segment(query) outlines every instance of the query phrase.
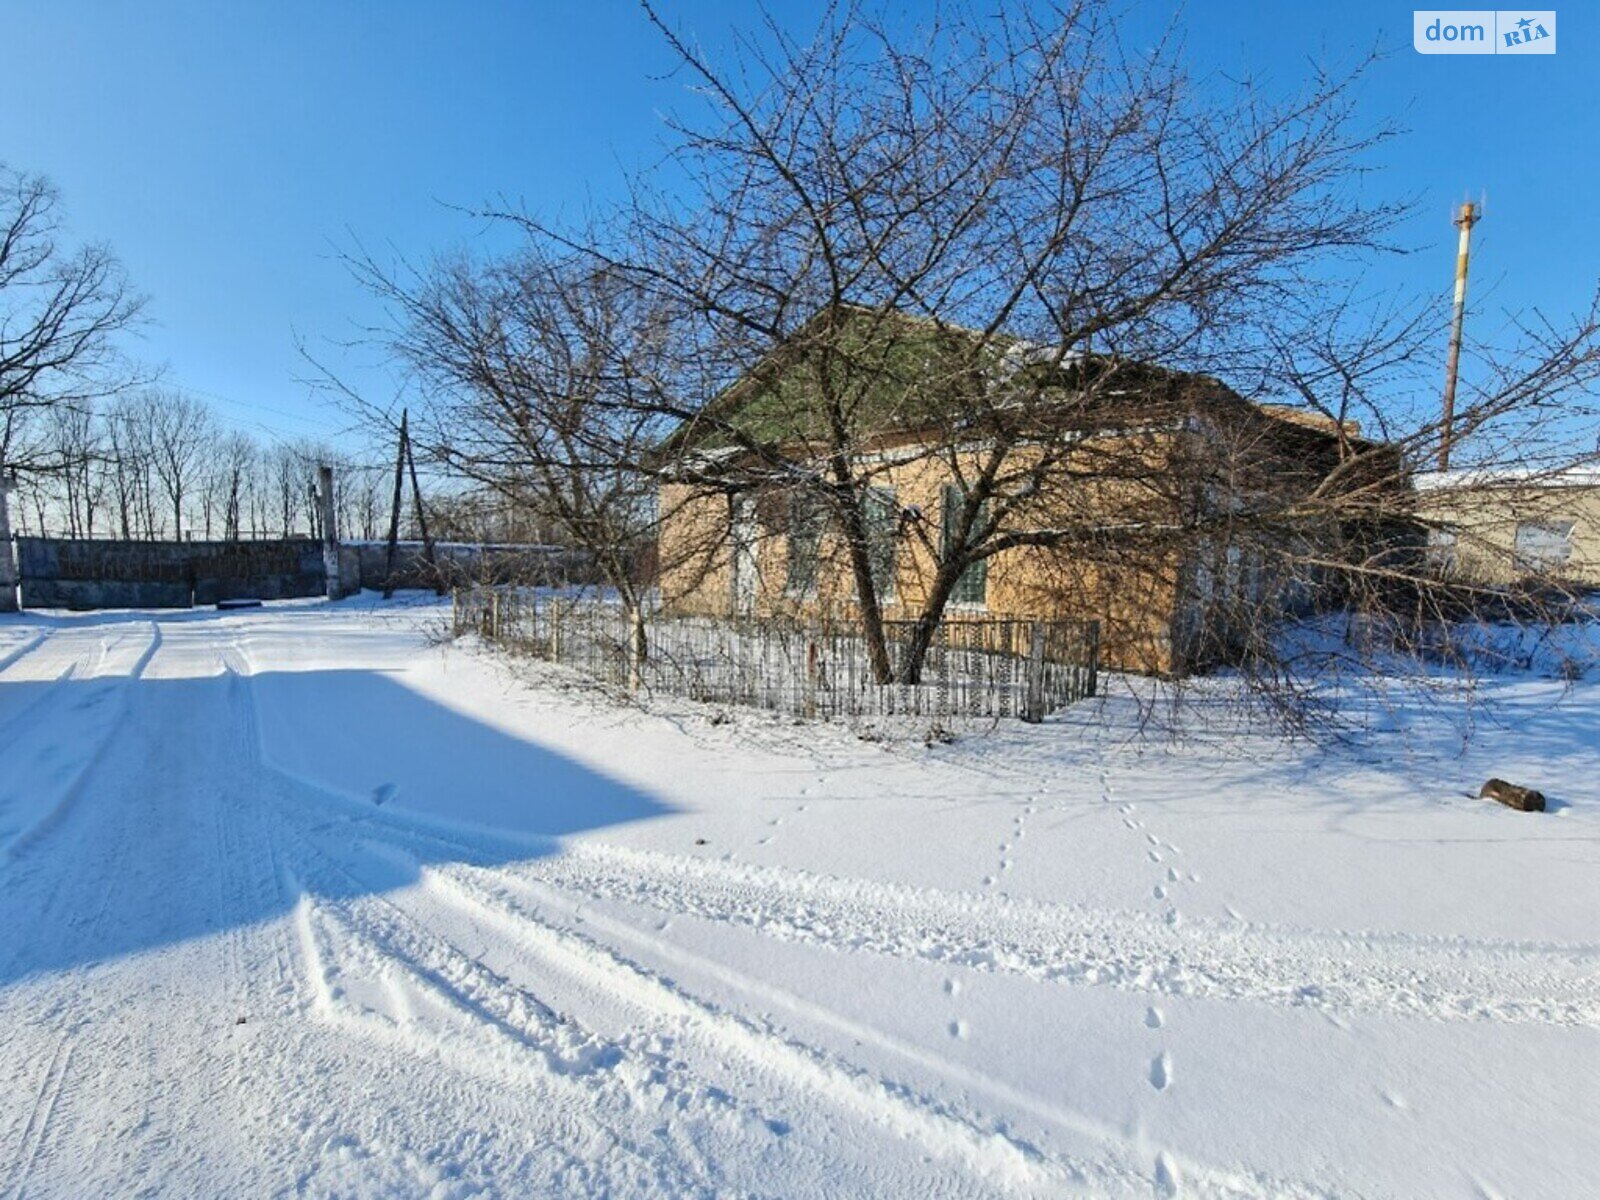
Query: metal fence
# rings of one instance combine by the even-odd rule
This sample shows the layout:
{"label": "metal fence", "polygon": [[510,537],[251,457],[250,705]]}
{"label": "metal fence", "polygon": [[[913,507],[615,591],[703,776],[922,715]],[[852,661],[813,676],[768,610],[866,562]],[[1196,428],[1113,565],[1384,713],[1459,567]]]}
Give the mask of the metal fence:
{"label": "metal fence", "polygon": [[[611,686],[816,718],[884,716],[1018,718],[1035,721],[1097,691],[1098,623],[1000,618],[950,620],[937,628],[916,683],[877,684],[860,630],[846,623],[804,622],[781,618],[718,618],[645,614],[640,630],[619,604],[551,596],[528,589],[475,587],[454,592],[454,631],[475,633],[514,652],[573,667]],[[900,669],[915,626],[911,621],[885,622],[890,661]]]}

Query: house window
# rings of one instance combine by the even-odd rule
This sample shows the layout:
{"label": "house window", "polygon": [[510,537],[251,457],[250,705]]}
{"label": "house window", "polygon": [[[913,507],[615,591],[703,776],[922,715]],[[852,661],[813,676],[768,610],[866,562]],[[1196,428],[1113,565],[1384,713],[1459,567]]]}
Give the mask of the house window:
{"label": "house window", "polygon": [[868,557],[875,590],[880,600],[892,599],[895,593],[895,544],[898,522],[898,510],[893,489],[875,487],[868,489],[863,508],[863,515],[866,527]]}
{"label": "house window", "polygon": [[811,596],[816,594],[821,539],[825,523],[825,511],[819,498],[807,492],[797,491],[791,494],[789,507],[787,571],[787,589],[792,595]]}
{"label": "house window", "polygon": [[748,496],[730,497],[731,573],[733,613],[742,615],[754,612],[759,589],[758,524],[755,499]]}
{"label": "house window", "polygon": [[[966,498],[964,489],[956,485],[948,485],[943,489],[941,535],[942,557],[947,561],[959,551],[957,523]],[[955,604],[981,606],[986,604],[988,559],[978,559],[965,569],[953,588],[950,599]],[[982,528],[988,521],[988,504],[986,500],[980,506],[975,519],[975,527]]]}
{"label": "house window", "polygon": [[1525,572],[1541,574],[1558,572],[1571,557],[1573,521],[1526,521],[1518,523],[1515,533],[1514,560],[1517,569]]}
{"label": "house window", "polygon": [[1455,572],[1459,565],[1459,537],[1457,529],[1453,526],[1447,525],[1428,529],[1425,557],[1427,564],[1436,571],[1447,574]]}

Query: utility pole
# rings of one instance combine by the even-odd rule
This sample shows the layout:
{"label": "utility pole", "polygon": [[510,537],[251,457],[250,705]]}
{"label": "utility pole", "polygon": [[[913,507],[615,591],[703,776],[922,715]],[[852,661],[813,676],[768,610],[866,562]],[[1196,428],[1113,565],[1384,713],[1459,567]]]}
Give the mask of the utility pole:
{"label": "utility pole", "polygon": [[440,573],[436,559],[434,542],[429,532],[426,515],[415,466],[413,446],[406,428],[403,414],[402,440],[405,460],[408,467],[413,496],[416,519],[424,545],[424,561],[429,573],[433,575],[436,594],[443,596],[445,590],[443,577]]}
{"label": "utility pole", "polygon": [[329,599],[339,599],[344,595],[340,573],[336,499],[334,491],[334,471],[330,465],[321,465],[319,471],[322,536],[327,595]]}
{"label": "utility pole", "polygon": [[8,505],[15,483],[14,477],[6,472],[4,464],[0,462],[0,613],[19,611],[17,566],[13,554]]}
{"label": "utility pole", "polygon": [[1468,201],[1458,208],[1452,223],[1459,229],[1458,255],[1455,278],[1452,322],[1443,399],[1443,414],[1438,466],[1441,471],[1448,469],[1454,434],[1454,412],[1460,350],[1462,338],[1469,258],[1471,229],[1482,216],[1481,208]]}
{"label": "utility pole", "polygon": [[393,595],[401,503],[408,443],[408,409],[403,409],[397,444],[397,454],[394,477],[393,498],[387,548],[383,597],[388,600]]}

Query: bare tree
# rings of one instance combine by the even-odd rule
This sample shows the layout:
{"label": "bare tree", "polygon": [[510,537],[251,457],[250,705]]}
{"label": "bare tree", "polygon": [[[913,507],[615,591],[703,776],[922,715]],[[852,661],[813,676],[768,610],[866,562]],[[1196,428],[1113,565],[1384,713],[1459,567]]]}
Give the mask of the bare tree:
{"label": "bare tree", "polygon": [[[915,680],[930,640],[963,582],[1002,557],[1059,577],[1056,596],[1093,595],[1103,612],[1167,594],[1181,607],[1233,606],[1238,612],[1199,613],[1180,660],[1232,659],[1250,641],[1269,689],[1281,688],[1285,657],[1268,646],[1287,618],[1318,602],[1409,608],[1436,583],[1418,554],[1410,471],[1430,457],[1445,432],[1431,410],[1395,403],[1393,390],[1440,331],[1436,308],[1353,299],[1343,282],[1381,253],[1402,207],[1356,189],[1367,155],[1395,131],[1356,118],[1362,64],[1343,74],[1314,73],[1297,93],[1275,100],[1252,84],[1190,77],[1173,45],[1125,51],[1109,5],[1087,1],[993,16],[949,9],[910,39],[847,5],[804,45],[773,28],[725,67],[651,14],[711,110],[676,124],[675,177],[689,179],[691,199],[641,180],[612,235],[596,239],[513,213],[530,236],[569,247],[671,311],[685,371],[633,392],[651,412],[681,421],[669,470],[718,505],[726,492],[752,497],[754,536],[793,528],[767,494],[798,494],[833,532],[853,583],[846,607],[861,624],[879,680]],[[1518,322],[1494,352],[1452,431],[1458,440],[1504,430],[1522,463],[1535,440],[1561,460],[1561,436],[1600,376],[1600,309],[1564,323]],[[893,486],[922,472],[949,481],[937,515],[901,504]],[[889,602],[916,626],[897,663],[882,632]],[[1248,399],[1288,401],[1291,411],[1242,404],[1216,378],[1231,378]],[[1199,596],[1208,558],[1221,596]],[[1284,342],[1294,323],[1314,336]]]}
{"label": "bare tree", "polygon": [[73,248],[64,243],[60,195],[49,180],[0,165],[0,462],[24,473],[51,466],[24,454],[24,425],[31,414],[63,404],[85,404],[128,386],[137,375],[117,352],[115,337],[137,322],[144,300],[129,287],[120,263],[106,246],[94,242]]}
{"label": "bare tree", "polygon": [[303,464],[295,450],[287,444],[278,444],[266,455],[263,462],[269,519],[276,522],[276,530],[280,536],[289,537],[295,530],[305,499],[305,480]]}
{"label": "bare tree", "polygon": [[675,424],[648,396],[659,388],[674,349],[666,311],[650,293],[585,257],[531,244],[524,253],[504,262],[481,265],[462,257],[441,259],[424,271],[397,280],[366,258],[355,263],[357,274],[392,306],[392,347],[415,374],[425,394],[412,426],[414,443],[430,463],[496,497],[510,511],[551,522],[567,543],[587,551],[599,576],[634,614],[638,638],[645,594],[654,581],[640,568],[657,520],[658,473],[645,465]]}
{"label": "bare tree", "polygon": [[[992,563],[1029,561],[1057,598],[1084,597],[1131,629],[1156,609],[1186,614],[1150,667],[1165,672],[1253,655],[1261,688],[1295,703],[1306,694],[1281,629],[1332,605],[1393,614],[1440,610],[1411,477],[1448,432],[1502,463],[1540,443],[1552,464],[1573,457],[1561,434],[1600,376],[1597,309],[1561,324],[1522,320],[1490,349],[1450,432],[1406,385],[1439,331],[1438,307],[1364,297],[1349,284],[1388,244],[1403,207],[1358,186],[1372,151],[1396,132],[1356,117],[1363,62],[1345,73],[1312,72],[1298,92],[1275,99],[1249,81],[1192,77],[1171,40],[1130,51],[1106,2],[1080,0],[1042,8],[946,9],[909,37],[853,4],[831,9],[813,40],[800,43],[772,24],[719,64],[645,7],[705,107],[670,124],[675,145],[662,177],[637,177],[621,210],[579,230],[506,211],[528,240],[518,254],[485,265],[451,257],[397,276],[361,258],[356,271],[394,308],[391,340],[420,383],[426,446],[437,463],[523,504],[550,504],[579,544],[621,547],[639,532],[685,516],[707,577],[761,555],[741,542],[765,538],[838,560],[849,587],[813,598],[859,623],[877,680],[915,682],[936,629]],[[908,501],[909,480],[939,481],[934,498]],[[887,613],[914,630],[891,651]]]}
{"label": "bare tree", "polygon": [[199,400],[180,392],[169,390],[148,390],[139,395],[132,409],[148,455],[151,468],[173,520],[173,538],[181,540],[184,533],[186,512],[185,503],[199,491],[208,454],[216,439],[215,423],[208,408]]}
{"label": "bare tree", "polygon": [[65,515],[67,535],[73,537],[94,537],[97,516],[108,484],[100,424],[93,409],[83,402],[57,405],[47,411],[47,441],[53,458],[47,475],[58,485],[60,506]]}
{"label": "bare tree", "polygon": [[[1262,325],[1323,254],[1376,247],[1397,209],[1365,205],[1341,186],[1364,152],[1387,134],[1354,126],[1348,78],[1317,78],[1304,94],[1274,105],[1249,88],[1206,90],[1187,78],[1166,44],[1143,56],[1121,51],[1105,5],[1083,2],[1035,13],[945,16],[908,42],[852,6],[837,10],[808,45],[769,28],[771,51],[748,47],[732,67],[720,68],[650,12],[663,37],[713,106],[702,121],[676,123],[675,172],[691,181],[690,203],[640,182],[618,238],[583,237],[516,215],[533,239],[563,244],[675,315],[680,372],[637,391],[642,411],[680,423],[675,477],[717,495],[801,489],[835,531],[853,582],[852,599],[878,679],[912,678],[960,580],[986,559],[1011,550],[1098,548],[1107,516],[1065,521],[1038,500],[1074,477],[1125,477],[1130,496],[1158,475],[1145,452],[1103,442],[1085,450],[1084,428],[1134,424],[1144,400],[1129,401],[1127,363],[1214,367]],[[913,615],[920,631],[901,663],[892,662],[884,633],[884,533],[903,524],[881,482],[918,458],[935,459],[956,483],[960,506],[924,537],[936,560]],[[886,455],[885,434],[932,425],[939,433]]]}
{"label": "bare tree", "polygon": [[[223,537],[229,540],[239,540],[242,534],[242,524],[249,481],[258,457],[258,450],[253,440],[245,434],[234,432],[221,439],[208,481],[214,496],[213,505],[220,514]],[[211,533],[208,521],[207,536]]]}

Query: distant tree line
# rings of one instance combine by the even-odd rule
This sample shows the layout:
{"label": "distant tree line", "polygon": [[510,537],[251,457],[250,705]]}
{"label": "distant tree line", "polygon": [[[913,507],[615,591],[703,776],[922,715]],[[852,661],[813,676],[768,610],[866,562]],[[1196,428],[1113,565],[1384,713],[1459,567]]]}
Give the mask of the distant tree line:
{"label": "distant tree line", "polygon": [[225,431],[208,405],[193,396],[172,389],[146,388],[98,402],[79,401],[42,410],[17,442],[32,469],[19,474],[12,515],[19,532],[83,538],[239,540],[293,535],[322,536],[321,511],[315,496],[319,467],[335,467],[338,532],[345,538],[377,538],[386,535],[390,511],[386,469],[352,462],[331,447],[311,439],[266,443],[240,431]]}
{"label": "distant tree line", "polygon": [[0,473],[13,482],[13,522],[18,532],[80,537],[241,539],[299,533],[320,536],[321,514],[313,494],[320,465],[336,467],[339,530],[346,537],[379,537],[387,531],[391,503],[385,468],[357,464],[330,447],[309,439],[267,443],[243,433],[227,431],[206,402],[180,390],[158,386],[157,373],[124,355],[119,341],[140,325],[145,303],[109,246],[95,242],[73,245],[67,238],[59,192],[48,179],[0,164]]}

